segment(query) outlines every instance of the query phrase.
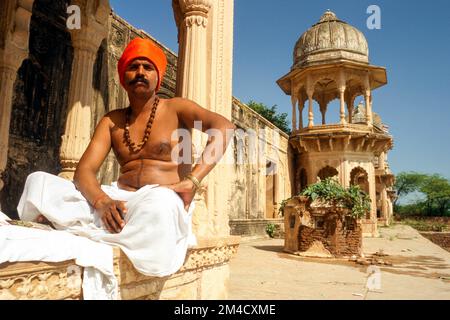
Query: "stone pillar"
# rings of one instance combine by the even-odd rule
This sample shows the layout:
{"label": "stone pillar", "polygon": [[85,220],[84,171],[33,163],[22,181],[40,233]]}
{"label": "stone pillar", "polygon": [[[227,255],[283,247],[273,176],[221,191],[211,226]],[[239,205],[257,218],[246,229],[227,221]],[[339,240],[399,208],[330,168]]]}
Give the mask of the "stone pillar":
{"label": "stone pillar", "polygon": [[303,110],[305,101],[304,98],[301,98],[298,102],[299,122],[298,120],[298,129],[303,129]]}
{"label": "stone pillar", "polygon": [[353,118],[354,104],[354,103],[356,96],[350,96],[352,97],[348,97],[347,101],[348,117],[348,123],[353,123],[352,116]]}
{"label": "stone pillar", "polygon": [[320,109],[322,117],[322,125],[325,125],[326,123],[326,116],[327,106],[326,102],[322,100],[319,105],[320,107]]}
{"label": "stone pillar", "polygon": [[378,235],[377,224],[377,213],[376,192],[375,171],[373,164],[370,161],[369,166],[367,172],[368,173],[369,191],[369,195],[371,199],[371,210],[370,215],[371,233],[371,237],[377,237]]}
{"label": "stone pillar", "polygon": [[365,80],[365,91],[364,96],[365,96],[366,116],[367,124],[370,128],[371,127],[373,126],[372,113],[371,96],[370,81],[368,74]]}
{"label": "stone pillar", "polygon": [[96,10],[95,15],[91,13],[87,7],[84,7],[82,1],[73,1],[82,8],[81,10],[86,11],[82,23],[81,29],[77,29],[71,30],[72,42],[74,49],[74,59],[72,65],[72,72],[69,91],[68,111],[60,153],[62,172],[58,175],[66,179],[72,180],[77,165],[86,148],[89,143],[91,136],[91,109],[93,106],[93,98],[94,90],[92,85],[93,77],[93,69],[97,53],[102,40],[106,38],[108,31],[108,19],[110,8],[108,2],[101,2],[100,6]]}
{"label": "stone pillar", "polygon": [[345,97],[346,85],[346,81],[345,76],[342,71],[341,71],[339,79],[339,84],[338,91],[339,89],[340,109],[340,124],[344,125],[346,124],[345,113]]}
{"label": "stone pillar", "polygon": [[[218,113],[231,120],[232,94],[232,58],[233,36],[233,0],[172,0],[179,37],[179,49],[177,79],[177,95],[194,101],[205,108]],[[232,206],[231,192],[235,177],[233,173],[233,150],[231,144],[221,160],[202,182],[203,191],[198,192],[195,197],[196,208],[193,217],[193,230],[201,247],[202,242],[210,246],[214,245],[224,247],[228,249],[230,241],[239,241],[230,235],[229,222],[229,211]],[[229,265],[225,263],[220,266],[215,266],[202,273],[199,285],[202,289],[198,299],[225,299],[227,295],[226,287],[229,280]],[[207,135],[198,130],[192,130],[192,140],[195,150],[199,153],[203,150],[207,140]],[[201,255],[207,255],[203,250]],[[216,255],[221,256],[221,252]]]}
{"label": "stone pillar", "polygon": [[183,19],[180,23],[180,42],[178,68],[177,95],[194,101],[205,108],[208,95],[205,89],[208,87],[207,82],[207,67],[208,49],[207,36],[208,14],[212,5],[212,0],[179,0],[180,8],[183,15]]}
{"label": "stone pillar", "polygon": [[345,97],[344,99],[345,91],[345,86],[339,88],[340,98],[340,124],[344,125],[347,123],[345,117]]}
{"label": "stone pillar", "polygon": [[29,29],[29,25],[31,18],[33,4],[34,0],[22,1],[17,2],[12,0],[5,0],[0,5],[0,17],[2,21],[0,25],[0,119],[0,190],[3,189],[4,184],[1,178],[6,167],[7,163],[9,144],[9,134],[11,115],[13,90],[14,84],[18,70],[24,59],[28,58]]}
{"label": "stone pillar", "polygon": [[[298,102],[297,97],[293,94],[291,95],[292,109],[292,131],[298,130],[297,129],[297,114],[296,116],[297,102]],[[300,116],[301,118],[301,114],[300,112]],[[302,125],[298,126],[301,127],[301,126]]]}
{"label": "stone pillar", "polygon": [[308,88],[307,91],[308,100],[309,104],[308,113],[308,127],[310,128],[314,126],[314,122],[313,103],[313,99],[314,89],[312,88]]}
{"label": "stone pillar", "polygon": [[373,126],[372,117],[372,109],[370,99],[371,101],[371,92],[370,90],[366,90],[365,92],[365,96],[366,114],[367,124],[370,128],[371,127]]}
{"label": "stone pillar", "polygon": [[[211,0],[178,0],[179,7],[181,16],[178,23],[179,33],[179,49],[177,83],[177,95],[194,101],[202,107],[212,109],[207,104],[211,90],[211,86],[207,81],[211,74],[212,66],[208,48],[212,49],[211,38],[208,39],[208,26],[210,14],[213,3]],[[214,207],[214,199],[211,199],[214,195],[214,190],[215,186],[213,172],[211,172],[202,182],[203,187],[203,192],[197,192],[195,199],[196,208],[193,217],[193,223],[194,233],[201,238],[208,238],[216,235],[215,229],[214,216],[212,212]],[[197,130],[193,130],[192,134],[193,152],[194,158],[198,158],[207,142],[207,135]],[[210,198],[213,202],[208,202]]]}
{"label": "stone pillar", "polygon": [[390,194],[389,192],[387,201],[388,209],[388,219],[387,224],[390,225],[391,220],[393,216],[393,198],[391,192]]}
{"label": "stone pillar", "polygon": [[378,165],[380,170],[385,170],[385,152],[381,152],[378,159],[379,161]]}
{"label": "stone pillar", "polygon": [[386,187],[387,186],[383,183],[381,187],[382,187],[380,196],[381,198],[381,210],[382,216],[385,220],[385,225],[388,225],[389,223],[389,214],[388,201],[388,197]]}
{"label": "stone pillar", "polygon": [[[220,114],[231,121],[232,117],[232,72],[233,50],[234,1],[226,0],[215,0],[210,9],[208,21],[210,21],[208,31],[207,42],[210,43],[211,50],[207,53],[211,55],[207,79],[209,98],[206,103],[205,107]],[[213,231],[214,236],[228,237],[230,233],[229,222],[229,212],[234,200],[232,197],[232,188],[235,184],[234,174],[234,151],[231,143],[220,161],[210,173],[207,178],[209,191],[207,195],[208,214],[212,215]]]}

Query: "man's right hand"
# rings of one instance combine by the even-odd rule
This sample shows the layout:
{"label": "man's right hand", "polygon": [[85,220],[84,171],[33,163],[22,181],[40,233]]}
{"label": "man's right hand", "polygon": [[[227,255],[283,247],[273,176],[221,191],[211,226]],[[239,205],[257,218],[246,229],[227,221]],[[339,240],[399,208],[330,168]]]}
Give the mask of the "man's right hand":
{"label": "man's right hand", "polygon": [[105,226],[109,232],[114,233],[120,233],[125,225],[125,221],[124,221],[127,210],[124,201],[114,200],[106,196],[106,197],[102,199],[97,202],[95,208],[100,216]]}

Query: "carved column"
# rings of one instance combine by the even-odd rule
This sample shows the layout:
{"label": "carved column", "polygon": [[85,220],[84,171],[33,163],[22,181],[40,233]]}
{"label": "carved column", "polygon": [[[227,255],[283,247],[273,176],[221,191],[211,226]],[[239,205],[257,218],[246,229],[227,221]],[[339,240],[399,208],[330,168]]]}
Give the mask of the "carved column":
{"label": "carved column", "polygon": [[79,161],[89,143],[91,135],[91,109],[93,106],[93,96],[94,90],[92,85],[93,77],[93,69],[98,49],[103,39],[107,36],[108,18],[110,8],[107,2],[101,1],[99,6],[94,14],[90,12],[87,6],[83,6],[84,0],[73,1],[85,10],[83,19],[81,29],[76,29],[71,31],[72,41],[74,49],[74,59],[72,65],[72,75],[70,83],[68,112],[60,153],[62,172],[58,175],[72,181],[74,172]]}
{"label": "carved column", "polygon": [[345,75],[341,72],[339,82],[339,86],[338,91],[339,89],[340,107],[340,124],[344,125],[346,124],[345,113],[345,100],[346,82]]}
{"label": "carved column", "polygon": [[381,154],[379,156],[378,161],[379,159],[378,163],[379,169],[384,170],[385,170],[385,152],[381,152]]}
{"label": "carved column", "polygon": [[309,104],[308,113],[308,128],[310,128],[314,126],[314,121],[313,104],[313,100],[314,88],[310,78],[308,78],[307,81],[307,85],[306,92],[308,99]]}
{"label": "carved column", "polygon": [[313,103],[313,99],[314,89],[308,89],[308,91],[306,92],[308,96],[308,128],[314,127],[314,118]]}
{"label": "carved column", "polygon": [[[296,112],[297,104],[298,100],[295,94],[294,93],[291,95],[292,109],[292,131],[298,130],[297,129],[297,116]],[[301,126],[302,125],[298,126],[301,127]],[[301,113],[300,116],[301,118]],[[299,107],[300,109],[300,106]]]}
{"label": "carved column", "polygon": [[345,91],[345,86],[343,86],[339,88],[340,98],[340,123],[344,125],[345,123],[346,125],[346,121],[345,116],[346,118],[345,111],[345,97],[344,99]]}
{"label": "carved column", "polygon": [[322,117],[322,125],[325,125],[326,123],[326,117],[327,105],[323,98],[319,104],[320,110]]}
{"label": "carved column", "polygon": [[303,97],[299,100],[298,104],[299,120],[298,127],[299,129],[303,129],[303,110],[305,101]]}
{"label": "carved column", "polygon": [[[233,50],[234,1],[228,0],[214,0],[208,14],[207,37],[207,43],[211,50],[207,50],[209,56],[206,62],[207,68],[207,85],[206,89],[208,98],[205,107],[220,114],[231,121],[232,117],[232,72]],[[235,182],[233,174],[235,172],[232,163],[234,163],[234,151],[231,143],[220,161],[210,173],[207,178],[208,186],[207,201],[208,215],[212,216],[213,230],[214,237],[223,236],[228,237],[230,233],[229,222],[229,211],[234,201],[232,197],[232,188]]]}
{"label": "carved column", "polygon": [[372,113],[371,96],[370,81],[368,74],[365,80],[365,92],[364,96],[365,96],[366,116],[367,124],[370,128],[371,127],[373,126],[372,115]]}
{"label": "carved column", "polygon": [[[181,16],[178,18],[179,38],[179,51],[177,75],[177,95],[197,102],[201,106],[207,108],[208,95],[209,87],[207,82],[208,74],[207,64],[208,58],[208,44],[207,37],[208,15],[212,5],[212,0],[178,0],[179,8]],[[212,215],[209,214],[207,205],[208,191],[213,192],[214,186],[208,184],[214,179],[209,175],[203,180],[204,192],[198,192],[195,197],[196,208],[193,218],[194,233],[199,237],[208,237],[214,234],[214,223]],[[198,159],[207,141],[207,135],[197,130],[192,131],[193,154],[195,159]]]}
{"label": "carved column", "polygon": [[382,216],[386,221],[386,225],[388,222],[389,218],[388,203],[388,199],[386,187],[386,186],[383,180],[382,183],[382,187],[380,196],[381,198],[381,210]]}
{"label": "carved column", "polygon": [[[6,168],[9,144],[9,134],[11,115],[13,90],[14,84],[18,70],[24,59],[28,57],[29,27],[34,0],[21,1],[5,0],[0,5],[0,15],[1,19],[0,28],[0,122],[0,178]],[[0,179],[0,190],[3,189],[4,183]]]}
{"label": "carved column", "polygon": [[353,123],[353,119],[354,103],[356,96],[355,94],[349,94],[351,95],[347,95],[346,101],[348,112],[348,123]]}
{"label": "carved column", "polygon": [[208,13],[212,5],[212,0],[179,0],[180,8],[183,15],[183,19],[180,23],[180,43],[178,71],[179,76],[177,83],[177,95],[190,99],[196,102],[201,106],[205,106],[207,99],[207,93],[205,89],[207,86],[207,65],[205,62],[208,56],[207,35]]}
{"label": "carved column", "polygon": [[370,128],[371,127],[373,126],[372,117],[371,98],[371,90],[369,89],[365,91],[365,98],[366,114],[367,124]]}

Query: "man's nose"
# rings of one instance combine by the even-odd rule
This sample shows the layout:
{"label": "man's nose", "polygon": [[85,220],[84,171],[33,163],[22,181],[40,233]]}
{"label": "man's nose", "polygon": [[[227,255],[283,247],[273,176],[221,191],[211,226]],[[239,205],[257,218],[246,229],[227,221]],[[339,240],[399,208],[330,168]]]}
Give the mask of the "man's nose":
{"label": "man's nose", "polygon": [[143,75],[145,70],[143,65],[140,65],[137,69],[136,73],[138,74],[136,75]]}

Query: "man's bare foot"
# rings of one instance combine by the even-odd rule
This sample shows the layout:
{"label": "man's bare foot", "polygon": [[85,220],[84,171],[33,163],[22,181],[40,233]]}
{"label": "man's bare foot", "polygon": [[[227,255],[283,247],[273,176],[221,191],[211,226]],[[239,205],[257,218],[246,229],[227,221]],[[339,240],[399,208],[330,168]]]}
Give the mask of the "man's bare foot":
{"label": "man's bare foot", "polygon": [[43,215],[39,215],[36,220],[37,223],[39,223],[51,226],[53,227],[52,223],[44,216]]}

